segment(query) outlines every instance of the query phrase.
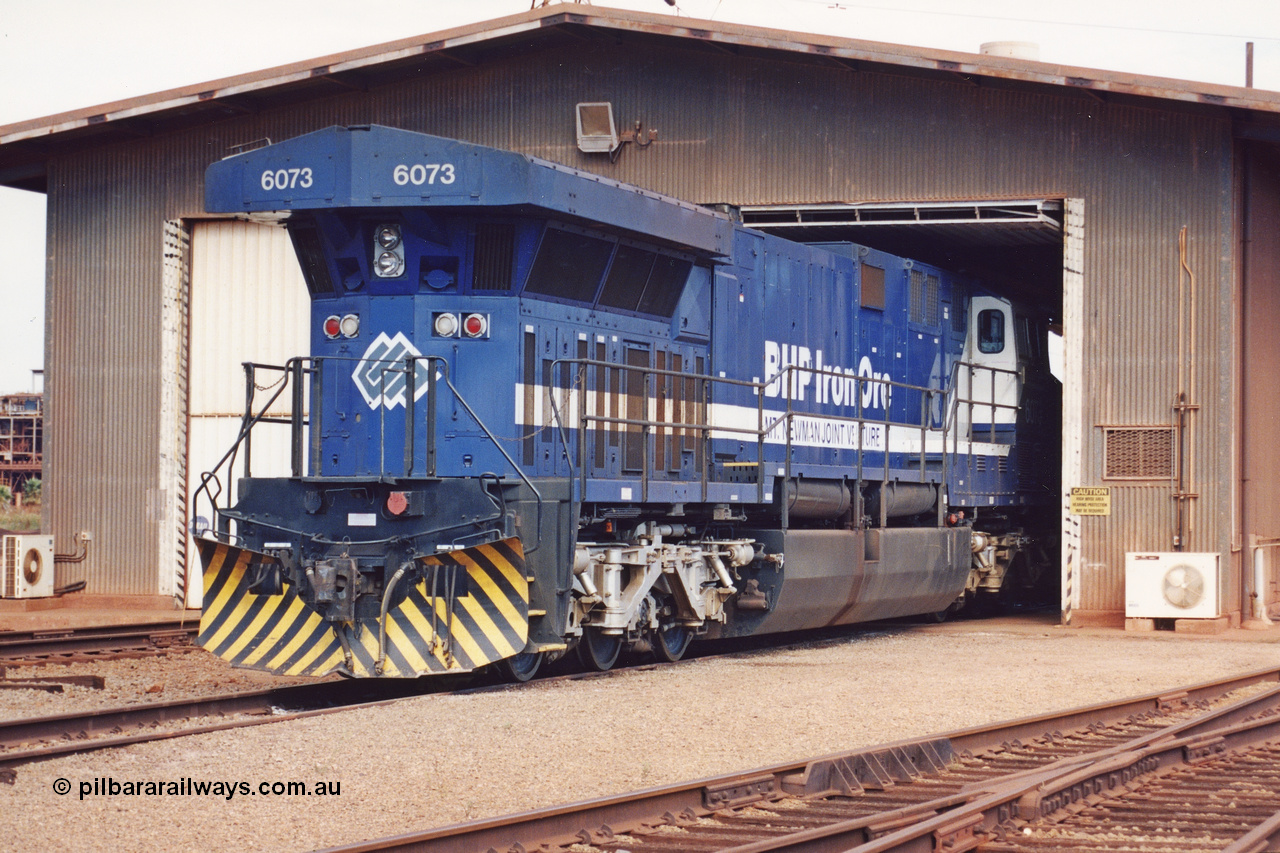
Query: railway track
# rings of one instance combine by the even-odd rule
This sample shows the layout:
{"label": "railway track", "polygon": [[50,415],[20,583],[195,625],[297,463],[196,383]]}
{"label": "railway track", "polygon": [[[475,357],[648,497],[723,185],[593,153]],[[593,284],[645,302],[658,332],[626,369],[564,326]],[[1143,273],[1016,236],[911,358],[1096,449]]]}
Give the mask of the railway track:
{"label": "railway track", "polygon": [[[383,704],[425,694],[462,694],[496,690],[522,690],[526,685],[487,681],[470,674],[436,679],[427,682],[411,679],[336,680],[157,702],[134,703],[116,707],[38,717],[0,721],[0,781],[12,777],[16,767],[36,761],[157,740],[298,719]],[[538,684],[561,680],[606,679],[656,666],[649,663],[597,673],[576,672],[539,679]],[[16,686],[32,689],[40,687],[36,679],[12,682]],[[91,679],[95,676],[53,677],[46,680],[54,684],[71,679]]]}
{"label": "railway track", "polygon": [[1144,851],[1226,850],[1241,853],[1280,849],[1280,671],[1273,670],[1169,693],[959,732],[595,801],[335,848],[331,851],[411,850],[489,853],[572,850],[578,853],[673,853],[687,851],[730,851],[736,853],[855,851],[859,853],[938,853],[1113,849]]}
{"label": "railway track", "polygon": [[[199,628],[198,620],[187,622],[170,621],[141,624],[99,626],[83,628],[56,628],[0,632],[0,667],[15,667],[53,664],[90,662],[186,651],[198,648],[195,643]],[[786,647],[793,644],[809,645],[829,639],[828,635],[843,637],[852,629],[846,627],[838,632],[810,631],[802,635],[784,634],[768,638],[745,638],[735,643],[737,651],[765,647]],[[914,624],[890,620],[856,627],[862,630],[890,630]],[[717,652],[703,648],[692,651],[687,657],[692,658]]]}
{"label": "railway track", "polygon": [[0,779],[11,778],[16,768],[34,761],[157,740],[323,715],[395,701],[421,692],[421,685],[412,681],[329,681],[161,702],[139,703],[113,708],[0,722]]}
{"label": "railway track", "polygon": [[[576,853],[625,853],[728,850],[737,853],[772,851],[1013,851],[1128,849],[1145,851],[1223,849],[1238,853],[1280,849],[1280,671],[1270,670],[1175,692],[912,741],[593,802],[349,846],[334,850],[549,851],[572,849]],[[0,781],[12,781],[22,764],[71,753],[329,713],[392,701],[421,692],[415,681],[342,681],[0,723]],[[458,683],[454,692],[521,688]],[[612,677],[615,673],[561,676],[570,679]],[[1230,692],[1252,691],[1253,695],[1222,700]]]}
{"label": "railway track", "polygon": [[[496,682],[482,674],[463,674],[426,681],[410,679],[375,679],[337,680],[155,702],[132,703],[122,706],[0,722],[0,779],[12,775],[14,768],[35,761],[156,740],[315,716],[427,694],[460,694],[496,690],[522,689],[527,685]],[[5,666],[13,663],[0,655],[0,687],[60,690],[62,682],[102,687],[101,676],[63,676],[31,677],[18,674],[3,678]],[[601,672],[568,671],[558,675],[542,676],[533,684],[582,679],[609,679],[659,666],[681,666],[683,662],[660,664],[641,662]],[[58,649],[58,642],[89,643],[85,636],[54,638],[28,635],[9,637],[9,649]],[[744,652],[766,645],[771,648],[818,645],[839,640],[811,635],[781,646],[760,639],[734,645],[729,651]],[[128,637],[138,642],[150,636],[149,626],[134,626],[134,630],[107,631],[101,639]],[[709,647],[688,656],[686,660],[727,651]],[[79,653],[65,650],[52,656],[57,662]],[[108,660],[106,655],[95,655],[89,660]],[[117,648],[119,656],[130,656]]]}
{"label": "railway track", "polygon": [[189,623],[163,622],[145,624],[11,631],[0,633],[0,665],[5,667],[84,662],[151,655],[195,648],[194,641],[199,629],[198,620]]}

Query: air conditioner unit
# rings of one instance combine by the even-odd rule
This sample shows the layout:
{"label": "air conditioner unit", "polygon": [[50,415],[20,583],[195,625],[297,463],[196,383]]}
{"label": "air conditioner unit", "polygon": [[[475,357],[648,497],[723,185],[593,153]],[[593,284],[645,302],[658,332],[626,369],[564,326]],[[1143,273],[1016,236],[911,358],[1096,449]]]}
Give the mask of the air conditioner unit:
{"label": "air conditioner unit", "polygon": [[0,594],[5,598],[31,598],[52,596],[54,585],[54,549],[52,536],[38,535],[5,535],[0,543]]}
{"label": "air conditioner unit", "polygon": [[1214,618],[1220,615],[1218,596],[1219,555],[1215,553],[1161,552],[1148,553],[1130,552],[1125,555],[1126,618]]}

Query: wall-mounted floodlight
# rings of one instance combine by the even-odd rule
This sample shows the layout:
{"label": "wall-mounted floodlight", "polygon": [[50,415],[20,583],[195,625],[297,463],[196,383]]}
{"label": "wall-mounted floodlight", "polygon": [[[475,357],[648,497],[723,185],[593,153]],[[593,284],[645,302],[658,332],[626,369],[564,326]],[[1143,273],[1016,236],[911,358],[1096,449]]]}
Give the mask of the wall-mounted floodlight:
{"label": "wall-mounted floodlight", "polygon": [[641,120],[636,120],[633,129],[619,132],[614,119],[611,103],[607,102],[577,103],[575,110],[578,149],[585,153],[604,153],[610,156],[611,161],[615,161],[621,152],[623,146],[630,143],[639,148],[646,148],[657,139],[658,131],[653,128],[643,133]]}
{"label": "wall-mounted floodlight", "polygon": [[593,103],[577,103],[576,111],[577,146],[583,153],[610,153],[619,147],[619,138],[614,120],[611,102],[595,102]]}

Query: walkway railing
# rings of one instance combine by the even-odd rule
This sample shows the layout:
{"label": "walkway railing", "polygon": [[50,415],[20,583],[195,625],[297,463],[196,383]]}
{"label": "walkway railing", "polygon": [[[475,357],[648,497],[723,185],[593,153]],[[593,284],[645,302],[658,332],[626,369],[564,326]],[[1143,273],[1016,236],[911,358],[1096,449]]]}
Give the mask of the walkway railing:
{"label": "walkway railing", "polygon": [[[640,502],[648,501],[654,477],[654,441],[672,439],[671,450],[686,451],[685,440],[693,435],[696,476],[701,501],[707,501],[714,478],[713,437],[739,436],[755,450],[745,459],[722,460],[721,468],[755,469],[756,503],[765,501],[765,462],[780,463],[785,484],[794,480],[796,423],[802,420],[844,425],[856,441],[839,449],[859,451],[851,478],[859,491],[865,482],[886,485],[903,471],[891,466],[891,439],[918,433],[918,448],[908,453],[919,483],[928,483],[929,463],[933,461],[941,481],[949,459],[959,453],[961,440],[974,441],[974,415],[990,411],[988,438],[996,444],[997,410],[1018,410],[1022,381],[1021,372],[959,361],[953,362],[948,388],[932,388],[885,379],[792,364],[761,383],[583,358],[552,361],[551,377],[573,377],[564,387],[543,388],[569,476],[585,495],[595,443],[637,436],[640,458],[633,468],[640,482]],[[357,364],[355,357],[293,358],[283,366],[245,362],[246,396],[237,439],[210,472],[204,473],[193,497],[192,518],[199,500],[210,502],[219,535],[229,536],[230,493],[223,495],[221,476],[228,476],[243,453],[243,477],[252,477],[254,429],[261,424],[284,424],[291,428],[290,470],[294,478],[317,476],[322,467],[323,374],[330,363]],[[537,500],[540,538],[543,497],[523,467],[516,462],[503,444],[524,439],[499,437],[484,422],[451,380],[448,361],[441,356],[413,356],[364,364],[366,375],[375,375],[379,395],[379,480],[437,476],[437,416],[443,393],[475,423]],[[824,414],[795,408],[802,390],[836,382],[848,383],[845,397],[854,401],[851,415]],[[753,424],[730,423],[714,416],[712,389],[716,387],[750,391],[757,403]],[[642,401],[644,418],[588,411],[588,394],[605,394],[615,371],[629,389],[617,399]],[[393,471],[387,464],[388,392],[404,405],[403,467]],[[668,420],[649,416],[662,386],[674,382],[693,383],[693,394],[681,397],[679,409],[692,419]],[[919,395],[918,420],[892,420],[891,402],[897,394]],[[782,459],[766,460],[766,445],[781,432]],[[291,409],[287,418],[270,412],[287,391]],[[881,464],[868,471],[866,451],[882,453]],[[424,433],[423,466],[417,464],[419,426]],[[867,414],[867,398],[883,400],[875,415]],[[788,524],[788,502],[784,491],[781,510],[783,526]],[[766,398],[783,402],[783,411],[765,408]],[[866,446],[878,429],[882,445]],[[639,382],[639,394],[630,393],[632,382]],[[880,525],[885,523],[882,500]]]}

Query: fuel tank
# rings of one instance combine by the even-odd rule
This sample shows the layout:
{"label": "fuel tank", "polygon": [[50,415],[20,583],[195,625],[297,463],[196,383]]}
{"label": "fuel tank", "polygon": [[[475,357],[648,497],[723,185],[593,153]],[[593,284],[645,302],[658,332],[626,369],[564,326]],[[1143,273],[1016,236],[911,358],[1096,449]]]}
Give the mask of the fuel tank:
{"label": "fuel tank", "polygon": [[971,563],[969,530],[949,528],[890,528],[847,530],[767,530],[743,531],[764,544],[766,554],[783,554],[782,564],[754,564],[741,570],[740,594],[729,602],[729,622],[711,635],[727,637],[808,629],[943,611],[963,592]]}

